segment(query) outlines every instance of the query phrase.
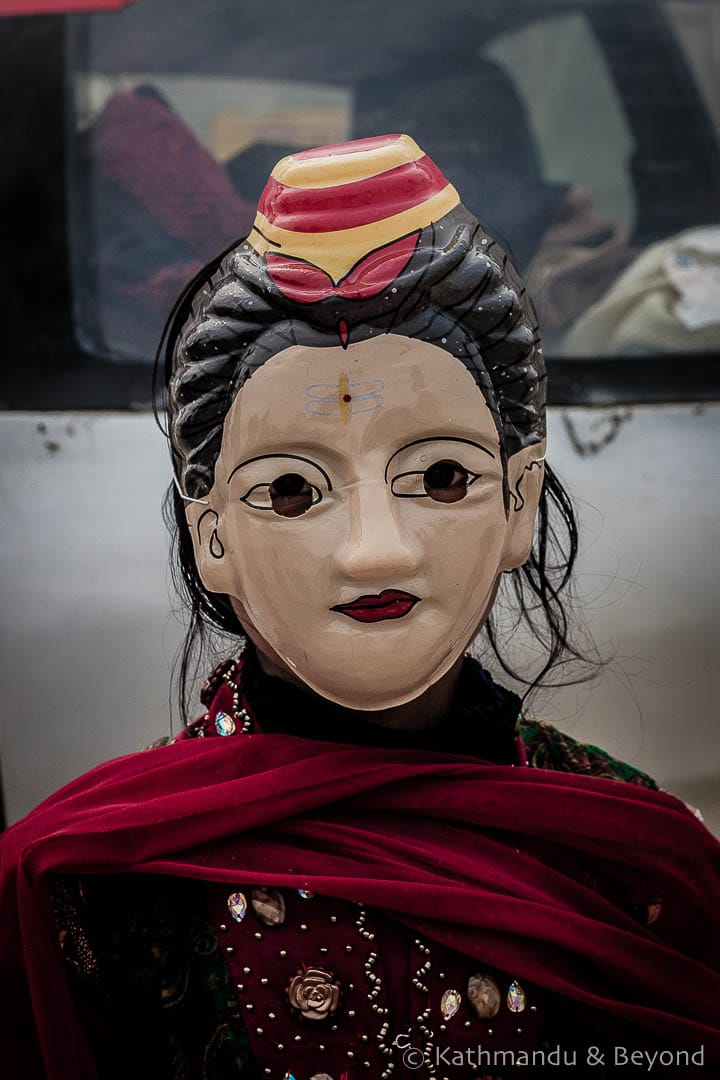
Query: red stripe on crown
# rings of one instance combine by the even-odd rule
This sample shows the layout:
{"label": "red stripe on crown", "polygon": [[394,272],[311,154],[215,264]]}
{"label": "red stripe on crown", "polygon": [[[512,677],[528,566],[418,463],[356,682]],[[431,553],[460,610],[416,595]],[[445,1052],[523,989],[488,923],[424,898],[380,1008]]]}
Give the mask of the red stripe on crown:
{"label": "red stripe on crown", "polygon": [[300,233],[323,233],[370,224],[387,218],[418,205],[445,188],[448,182],[438,168],[426,155],[416,161],[409,162],[363,180],[323,188],[296,188],[285,186],[270,176],[261,196],[258,209],[274,226]]}
{"label": "red stripe on crown", "polygon": [[323,270],[303,260],[288,258],[272,252],[266,255],[266,263],[269,275],[282,293],[289,298],[299,303],[314,303],[336,295],[348,299],[365,299],[376,295],[388,286],[401,272],[410,260],[417,244],[419,233],[414,233],[370,253],[358,262],[336,287]]}

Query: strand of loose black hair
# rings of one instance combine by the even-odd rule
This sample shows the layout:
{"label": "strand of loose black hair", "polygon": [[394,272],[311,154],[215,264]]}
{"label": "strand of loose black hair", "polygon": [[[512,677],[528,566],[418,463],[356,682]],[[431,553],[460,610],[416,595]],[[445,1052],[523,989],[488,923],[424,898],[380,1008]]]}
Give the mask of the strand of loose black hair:
{"label": "strand of loose black hair", "polygon": [[[572,500],[554,471],[546,462],[544,481],[538,507],[535,539],[527,562],[511,573],[511,591],[514,597],[518,614],[513,630],[524,625],[545,652],[545,660],[539,671],[531,678],[514,667],[503,655],[492,611],[488,617],[484,630],[495,657],[504,673],[527,687],[523,695],[523,704],[537,688],[544,686],[558,687],[578,684],[591,680],[606,662],[582,649],[571,638],[571,621],[563,595],[570,585],[579,547],[579,533]],[[574,663],[580,666],[575,676],[547,682],[545,678],[552,669]],[[544,627],[539,626],[534,615],[542,610]],[[534,603],[527,594],[535,598]]]}

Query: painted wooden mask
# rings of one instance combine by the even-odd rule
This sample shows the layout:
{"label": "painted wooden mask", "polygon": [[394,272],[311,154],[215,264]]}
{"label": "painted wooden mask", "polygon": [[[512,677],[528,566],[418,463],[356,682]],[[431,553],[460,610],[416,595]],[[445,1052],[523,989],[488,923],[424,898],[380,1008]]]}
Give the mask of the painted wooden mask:
{"label": "painted wooden mask", "polygon": [[413,700],[450,669],[486,619],[501,573],[522,565],[530,552],[545,452],[545,373],[535,314],[521,282],[504,252],[461,204],[458,194],[411,138],[399,134],[299,152],[279,162],[265,187],[251,234],[223,258],[216,273],[198,291],[175,351],[170,389],[170,430],[178,485],[184,497],[200,576],[207,591],[226,595],[258,649],[323,696],[348,707],[377,710]]}

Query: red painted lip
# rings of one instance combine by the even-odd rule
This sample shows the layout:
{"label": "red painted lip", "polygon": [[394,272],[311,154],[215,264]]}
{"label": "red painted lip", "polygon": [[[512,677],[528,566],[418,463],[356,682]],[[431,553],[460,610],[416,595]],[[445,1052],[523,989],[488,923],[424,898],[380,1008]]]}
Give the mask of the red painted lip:
{"label": "red painted lip", "polygon": [[379,595],[364,595],[359,597],[350,604],[337,605],[330,609],[344,614],[357,621],[364,622],[372,622],[400,618],[408,614],[421,599],[411,594],[403,591],[392,589],[382,590]]}

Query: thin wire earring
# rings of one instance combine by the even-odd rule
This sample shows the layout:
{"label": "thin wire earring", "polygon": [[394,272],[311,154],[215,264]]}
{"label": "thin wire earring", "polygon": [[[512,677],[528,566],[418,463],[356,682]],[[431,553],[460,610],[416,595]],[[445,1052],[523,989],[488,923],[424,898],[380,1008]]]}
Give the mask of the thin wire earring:
{"label": "thin wire earring", "polygon": [[209,500],[205,499],[196,499],[188,496],[183,493],[178,480],[174,473],[172,479],[178,493],[183,501],[204,505],[209,505]]}

